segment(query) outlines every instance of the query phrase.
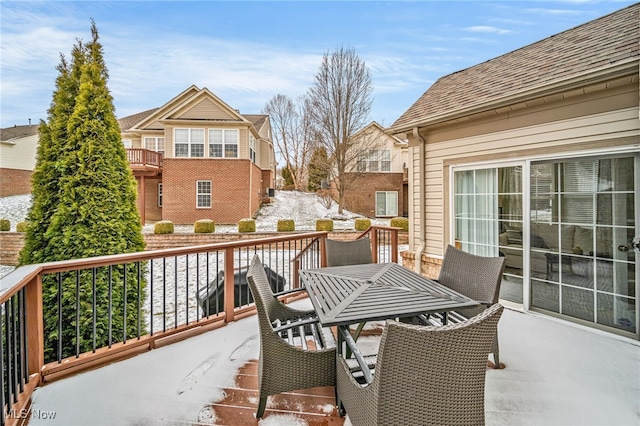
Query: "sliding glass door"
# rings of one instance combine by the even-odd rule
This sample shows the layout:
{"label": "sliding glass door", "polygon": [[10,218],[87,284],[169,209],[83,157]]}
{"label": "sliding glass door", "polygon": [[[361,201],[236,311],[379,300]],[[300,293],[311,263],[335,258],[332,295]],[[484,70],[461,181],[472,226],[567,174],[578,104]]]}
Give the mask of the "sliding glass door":
{"label": "sliding glass door", "polygon": [[636,266],[639,254],[634,251],[631,242],[639,235],[636,211],[640,210],[639,189],[640,154],[563,160],[522,162],[511,166],[470,169],[454,169],[453,174],[453,236],[456,246],[471,253],[488,256],[502,256],[506,258],[506,267],[501,289],[501,299],[523,304],[530,308],[545,311],[580,321],[613,328],[638,335],[638,309],[637,295],[640,272]]}
{"label": "sliding glass door", "polygon": [[636,235],[637,185],[637,156],[627,156],[532,163],[531,168],[531,213],[530,236],[531,306],[578,319],[637,334],[637,287],[636,254],[630,243]]}

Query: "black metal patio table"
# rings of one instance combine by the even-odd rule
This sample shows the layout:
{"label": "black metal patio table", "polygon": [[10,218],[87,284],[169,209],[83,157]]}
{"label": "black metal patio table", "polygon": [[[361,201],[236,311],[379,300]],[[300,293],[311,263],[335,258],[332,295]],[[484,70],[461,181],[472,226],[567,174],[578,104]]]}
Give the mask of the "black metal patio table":
{"label": "black metal patio table", "polygon": [[419,314],[443,312],[469,307],[478,306],[480,303],[450,289],[435,281],[418,274],[396,263],[368,264],[343,266],[301,270],[300,275],[302,282],[306,288],[320,321],[323,326],[339,326],[393,318],[411,317]]}

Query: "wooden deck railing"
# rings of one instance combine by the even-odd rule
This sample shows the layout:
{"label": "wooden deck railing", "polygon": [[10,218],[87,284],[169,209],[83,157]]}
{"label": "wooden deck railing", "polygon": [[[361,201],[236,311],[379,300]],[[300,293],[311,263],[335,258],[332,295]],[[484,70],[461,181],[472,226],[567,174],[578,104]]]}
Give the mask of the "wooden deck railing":
{"label": "wooden deck railing", "polygon": [[145,167],[149,166],[161,168],[162,166],[162,154],[157,152],[146,149],[140,148],[126,148],[127,156],[129,162],[132,167],[140,166]]}
{"label": "wooden deck railing", "polygon": [[[275,276],[274,285],[284,285],[284,290],[299,286],[298,269],[319,267],[323,264],[325,232],[310,232],[275,237],[62,261],[20,267],[0,280],[0,373],[3,385],[0,394],[0,424],[15,424],[20,420],[18,414],[27,407],[33,390],[46,382],[67,376],[88,368],[94,368],[222,326],[231,321],[253,314],[255,310],[245,277],[252,257],[257,254]],[[375,258],[379,263],[398,260],[398,228],[372,227],[364,234],[370,234]],[[63,330],[63,311],[76,316],[69,323],[85,325],[83,330],[76,324],[71,332]],[[44,315],[43,295],[56,301],[57,309]],[[124,294],[124,309],[115,310],[117,294]],[[85,336],[89,328],[88,347],[80,344],[80,335]],[[113,326],[117,322],[124,324],[124,329],[117,332]],[[127,297],[134,299],[134,304],[127,304]],[[98,288],[109,289],[100,293]]]}

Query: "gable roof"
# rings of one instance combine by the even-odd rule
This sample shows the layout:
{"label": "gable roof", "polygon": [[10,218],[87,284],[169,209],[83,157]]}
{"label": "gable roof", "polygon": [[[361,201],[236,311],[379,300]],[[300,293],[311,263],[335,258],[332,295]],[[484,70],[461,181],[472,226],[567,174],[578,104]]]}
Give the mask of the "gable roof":
{"label": "gable roof", "polygon": [[228,121],[247,122],[252,124],[258,131],[268,119],[268,115],[260,114],[249,114],[245,115],[241,114],[227,104],[206,88],[200,89],[193,85],[188,88],[159,108],[155,108],[128,116],[122,118],[118,120],[121,132],[149,129],[153,125],[163,120],[185,118],[189,119],[188,115],[184,117],[186,113],[203,105],[207,105],[212,103],[218,106],[229,118],[209,118],[210,121]]}
{"label": "gable roof", "polygon": [[353,134],[351,138],[355,139],[369,131],[377,130],[378,132],[383,134],[393,140],[394,144],[406,144],[406,142],[392,134],[388,133],[381,125],[374,120]]}
{"label": "gable roof", "polygon": [[9,141],[13,139],[21,138],[36,135],[38,134],[38,125],[16,125],[14,126],[0,129],[0,141]]}
{"label": "gable roof", "polygon": [[603,70],[631,63],[637,63],[640,57],[640,2],[628,7],[485,62],[440,78],[390,127],[389,132],[399,133],[458,111],[476,109],[481,111],[483,107],[501,101],[523,99],[535,92],[542,92],[543,88],[580,77],[599,70]]}

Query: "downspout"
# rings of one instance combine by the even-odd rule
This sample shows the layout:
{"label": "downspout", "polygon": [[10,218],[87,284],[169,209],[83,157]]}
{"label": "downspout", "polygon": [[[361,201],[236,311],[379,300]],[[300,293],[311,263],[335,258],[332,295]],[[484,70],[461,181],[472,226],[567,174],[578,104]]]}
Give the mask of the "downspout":
{"label": "downspout", "polygon": [[418,247],[416,248],[415,255],[414,270],[421,275],[422,269],[422,255],[426,249],[426,184],[425,179],[426,173],[425,169],[426,165],[426,147],[425,140],[419,135],[418,127],[414,127],[412,131],[413,135],[419,142],[418,149],[419,147],[419,174],[419,181],[418,185],[419,191],[419,203],[418,208],[419,224]]}

